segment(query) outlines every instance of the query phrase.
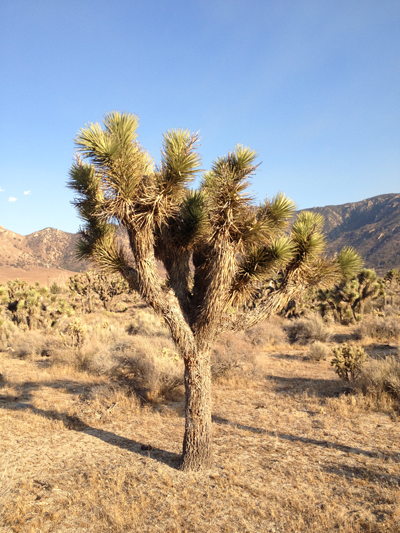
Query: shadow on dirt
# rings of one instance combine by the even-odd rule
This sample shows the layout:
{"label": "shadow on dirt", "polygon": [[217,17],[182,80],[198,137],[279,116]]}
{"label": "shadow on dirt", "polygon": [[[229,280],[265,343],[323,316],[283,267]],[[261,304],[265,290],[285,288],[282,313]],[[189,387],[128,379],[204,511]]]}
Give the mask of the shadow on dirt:
{"label": "shadow on dirt", "polygon": [[396,487],[400,486],[400,477],[389,474],[385,472],[380,468],[371,467],[367,468],[363,466],[351,466],[343,464],[333,464],[321,466],[327,472],[335,475],[339,477],[344,477],[352,481],[355,478],[376,484],[382,484],[389,487]]}
{"label": "shadow on dirt", "polygon": [[271,432],[269,436],[274,436],[280,439],[286,440],[294,442],[300,442],[306,444],[328,448],[335,449],[343,452],[348,454],[350,453],[358,455],[362,455],[373,458],[381,458],[383,457],[393,459],[399,462],[400,458],[400,453],[392,452],[386,452],[362,450],[362,449],[340,444],[330,442],[326,440],[321,440],[310,438],[303,437],[287,434],[275,433]]}
{"label": "shadow on dirt", "polygon": [[175,469],[179,467],[180,455],[140,442],[120,436],[112,432],[90,426],[77,416],[73,416],[52,410],[46,410],[40,409],[29,403],[19,401],[22,399],[12,396],[0,395],[0,409],[5,409],[13,411],[27,411],[47,419],[60,421],[66,429],[87,434],[97,438],[111,445],[128,450],[141,456],[148,457],[163,463]]}
{"label": "shadow on dirt", "polygon": [[168,465],[173,468],[178,468],[180,463],[180,455],[161,449],[152,446],[147,443],[138,442],[134,440],[119,436],[112,432],[97,428],[92,427],[77,416],[53,410],[46,410],[38,408],[29,402],[33,400],[33,392],[45,387],[51,387],[55,389],[60,389],[78,397],[87,392],[93,387],[98,386],[98,383],[86,384],[84,386],[80,383],[67,380],[58,380],[46,382],[34,382],[14,383],[3,380],[2,387],[7,384],[13,386],[18,395],[0,394],[0,409],[12,411],[27,411],[44,418],[59,421],[69,430],[80,432],[93,436],[107,443],[143,456],[151,458]]}
{"label": "shadow on dirt", "polygon": [[254,432],[252,433],[265,434],[266,430],[261,428],[257,428],[250,426],[245,425],[238,423],[233,422],[221,417],[216,415],[212,415],[212,421],[217,424],[222,424],[226,425],[243,430]]}
{"label": "shadow on dirt", "polygon": [[268,375],[264,377],[274,386],[274,391],[278,394],[299,395],[297,394],[306,392],[319,397],[337,397],[343,394],[349,394],[352,389],[348,386],[344,386],[342,382],[338,379],[318,379],[298,377],[286,377],[280,376]]}
{"label": "shadow on dirt", "polygon": [[384,359],[389,356],[400,357],[400,351],[398,346],[385,343],[384,344],[380,343],[374,343],[364,347],[365,351],[371,359],[379,360]]}

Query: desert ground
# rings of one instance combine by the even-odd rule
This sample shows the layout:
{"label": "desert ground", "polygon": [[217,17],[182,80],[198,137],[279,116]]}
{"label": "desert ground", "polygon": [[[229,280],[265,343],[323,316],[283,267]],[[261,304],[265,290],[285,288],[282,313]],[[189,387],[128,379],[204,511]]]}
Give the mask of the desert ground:
{"label": "desert ground", "polygon": [[[288,341],[282,318],[264,323],[261,328],[247,334],[228,335],[216,345],[216,374],[213,387],[213,421],[215,460],[213,470],[197,473],[183,473],[178,468],[184,429],[184,398],[181,383],[168,386],[168,377],[180,375],[181,367],[167,334],[149,310],[138,304],[121,313],[98,311],[85,317],[87,335],[79,354],[53,336],[37,331],[14,332],[9,345],[0,355],[0,533],[51,532],[280,532],[396,532],[400,530],[400,421],[398,405],[390,394],[368,395],[339,379],[330,364],[330,357],[320,361],[306,359],[311,345]],[[399,356],[398,340],[385,341],[367,338],[353,341],[366,349],[371,361]],[[132,363],[139,354],[153,365],[141,392],[132,393]],[[332,326],[324,342],[328,349],[345,340],[354,339],[355,326]]]}

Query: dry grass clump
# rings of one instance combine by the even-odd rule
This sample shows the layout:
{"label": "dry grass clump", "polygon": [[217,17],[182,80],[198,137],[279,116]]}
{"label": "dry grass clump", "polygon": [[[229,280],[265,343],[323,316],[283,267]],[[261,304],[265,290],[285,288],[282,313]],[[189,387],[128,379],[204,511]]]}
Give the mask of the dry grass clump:
{"label": "dry grass clump", "polygon": [[6,509],[6,504],[9,499],[10,498],[14,483],[15,469],[15,465],[10,464],[10,458],[7,453],[1,457],[0,462],[0,519],[3,519]]}
{"label": "dry grass clump", "polygon": [[117,383],[104,383],[89,388],[82,393],[79,398],[81,405],[80,413],[78,411],[79,418],[91,423],[93,418],[96,422],[100,420],[104,422],[113,420],[117,409],[118,415],[121,418],[127,415],[131,416],[142,407],[138,398],[128,386]]}
{"label": "dry grass clump", "polygon": [[356,382],[356,387],[364,393],[378,398],[378,399],[388,393],[397,400],[400,400],[400,362],[399,358],[392,356],[388,356],[387,358],[379,360],[372,360],[362,368],[359,376]]}
{"label": "dry grass clump", "polygon": [[247,342],[245,334],[241,333],[230,333],[223,334],[214,347],[211,362],[212,379],[216,380],[236,378],[240,378],[253,379],[257,376],[259,369],[255,352],[253,346]]}
{"label": "dry grass clump", "polygon": [[245,337],[253,346],[264,347],[268,345],[272,346],[288,343],[288,337],[286,332],[282,326],[282,319],[275,317],[271,319],[263,322],[257,326],[250,329],[245,332]]}
{"label": "dry grass clump", "polygon": [[126,330],[130,335],[142,335],[152,337],[170,337],[169,330],[164,326],[159,317],[155,315],[155,313],[147,309],[145,310],[136,310],[134,315]]}
{"label": "dry grass clump", "polygon": [[36,330],[29,331],[17,330],[12,337],[10,337],[9,341],[11,349],[10,350],[13,356],[22,359],[31,356],[36,356],[41,354],[45,347],[47,339],[43,332]]}
{"label": "dry grass clump", "polygon": [[310,361],[317,361],[315,362],[326,360],[331,353],[331,349],[327,345],[320,341],[315,341],[310,347],[306,359]]}
{"label": "dry grass clump", "polygon": [[290,321],[286,328],[290,341],[293,343],[295,342],[304,345],[317,341],[324,342],[329,342],[332,336],[332,329],[327,325],[319,314],[309,314],[302,317]]}
{"label": "dry grass clump", "polygon": [[398,305],[396,306],[397,305],[386,304],[384,308],[384,313],[386,317],[393,317],[391,316],[399,317],[400,315],[400,310]]}
{"label": "dry grass clump", "polygon": [[0,318],[0,352],[7,351],[10,349],[10,343],[12,338],[18,331],[18,327],[11,321],[6,318]]}
{"label": "dry grass clump", "polygon": [[127,385],[142,399],[156,403],[163,399],[174,399],[183,395],[184,371],[183,362],[175,350],[174,344],[168,339],[146,337],[137,335],[131,341],[111,347],[110,354],[114,363],[109,373],[111,378]]}
{"label": "dry grass clump", "polygon": [[368,337],[380,340],[396,340],[400,338],[400,318],[393,316],[386,317],[370,316],[365,318],[355,332],[356,338],[361,339]]}

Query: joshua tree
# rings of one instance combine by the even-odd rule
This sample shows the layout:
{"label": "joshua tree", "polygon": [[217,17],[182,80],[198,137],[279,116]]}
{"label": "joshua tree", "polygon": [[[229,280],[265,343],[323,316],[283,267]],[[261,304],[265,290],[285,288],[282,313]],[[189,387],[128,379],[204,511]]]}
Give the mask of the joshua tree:
{"label": "joshua tree", "polygon": [[86,307],[87,312],[91,313],[93,309],[93,294],[94,290],[93,288],[95,280],[97,273],[94,271],[87,271],[89,272],[80,273],[70,277],[68,284],[69,289],[80,296],[86,298],[86,305],[85,307],[82,300],[82,308]]}
{"label": "joshua tree", "polygon": [[86,296],[87,300],[88,312],[91,312],[93,307],[93,293],[97,294],[107,312],[110,310],[114,298],[129,291],[129,287],[126,281],[118,274],[112,275],[108,275],[94,271],[83,272],[70,277],[68,285],[71,291],[76,293],[82,296]]}
{"label": "joshua tree", "polygon": [[387,272],[384,277],[385,288],[388,296],[390,296],[390,302],[393,307],[395,302],[395,298],[400,294],[400,273],[399,269],[392,269]]}
{"label": "joshua tree", "polygon": [[318,290],[318,298],[323,315],[328,311],[332,311],[336,319],[345,324],[357,319],[357,312],[360,319],[364,313],[365,307],[367,303],[380,297],[385,295],[384,286],[384,282],[380,280],[374,270],[368,269],[361,269],[353,279],[343,281],[330,290]]}
{"label": "joshua tree", "polygon": [[119,274],[113,275],[109,275],[102,273],[98,273],[95,278],[93,286],[93,291],[96,293],[103,304],[105,310],[110,311],[115,298],[125,293],[129,292],[129,287],[126,281]]}
{"label": "joshua tree", "polygon": [[[323,258],[324,238],[321,231],[324,218],[304,211],[293,226],[290,237],[284,234],[287,221],[294,212],[294,203],[282,194],[256,208],[247,194],[248,180],[255,171],[256,152],[238,144],[233,152],[216,160],[209,171],[203,174],[200,190],[191,190],[187,187],[199,171],[200,159],[196,152],[197,135],[181,130],[168,131],[164,136],[160,164],[156,166],[137,140],[137,116],[113,112],[106,115],[103,128],[98,124],[91,124],[80,130],[76,138],[78,153],[70,171],[69,186],[77,192],[74,203],[84,224],[78,248],[78,257],[90,259],[106,272],[120,273],[165,322],[169,328],[185,364],[186,419],[182,463],[182,469],[208,468],[212,462],[211,393],[210,349],[217,336],[227,330],[246,330],[282,309],[288,301],[311,286],[319,285],[328,288],[345,276],[352,276],[359,267],[361,258],[351,249],[345,249],[334,259]],[[132,253],[128,255],[117,242],[115,224],[126,228]],[[157,269],[157,259],[164,264],[169,279],[164,291]]]}

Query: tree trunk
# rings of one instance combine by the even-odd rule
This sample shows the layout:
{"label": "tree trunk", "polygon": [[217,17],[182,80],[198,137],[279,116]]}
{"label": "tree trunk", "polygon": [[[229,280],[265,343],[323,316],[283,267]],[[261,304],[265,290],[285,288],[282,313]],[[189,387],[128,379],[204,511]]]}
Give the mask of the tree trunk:
{"label": "tree trunk", "polygon": [[185,423],[185,432],[183,446],[183,454],[182,458],[181,469],[195,471],[206,469],[211,467],[213,460],[212,444],[211,397],[211,376],[210,353],[208,349],[185,358],[185,396],[186,400]]}

